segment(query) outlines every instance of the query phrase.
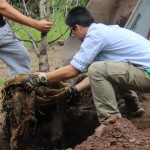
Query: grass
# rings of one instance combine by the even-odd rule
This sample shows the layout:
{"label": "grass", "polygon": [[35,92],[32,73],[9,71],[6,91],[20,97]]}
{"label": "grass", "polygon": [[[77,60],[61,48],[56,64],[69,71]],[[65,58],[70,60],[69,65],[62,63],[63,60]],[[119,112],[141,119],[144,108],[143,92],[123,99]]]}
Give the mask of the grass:
{"label": "grass", "polygon": [[7,80],[1,79],[0,80],[0,86],[3,86],[5,81]]}
{"label": "grass", "polygon": [[[78,3],[74,2],[68,4],[66,1],[58,0],[54,0],[56,1],[49,0],[50,2],[50,6],[53,8],[50,8],[51,12],[50,10],[51,16],[50,14],[51,19],[49,19],[53,22],[53,26],[51,30],[48,34],[47,37],[47,41],[49,42],[54,40],[61,36],[66,30],[67,26],[65,25],[65,21],[66,7],[68,10],[75,6]],[[13,23],[12,27],[16,32],[19,37],[24,40],[26,39],[30,39],[29,32],[35,40],[40,40],[41,38],[41,33],[36,30],[32,28],[26,27],[25,30],[22,28],[22,25],[15,23]],[[78,5],[85,6],[88,4],[89,0],[80,0],[78,4]],[[69,31],[61,37],[60,40],[65,40],[68,36],[69,35]],[[37,13],[36,11],[31,14],[29,14],[33,17],[31,18],[35,18]],[[25,42],[25,46],[30,47],[31,45],[31,43],[29,42]],[[15,2],[16,6],[14,7],[21,7],[22,5],[21,3],[17,3]],[[25,32],[26,29],[28,32],[27,34],[26,30]]]}
{"label": "grass", "polygon": [[[66,31],[67,27],[65,24],[65,18],[61,15],[58,14],[56,19],[57,20],[53,21],[53,26],[49,33],[47,35],[47,42],[53,41],[54,40],[61,36],[65,31]],[[41,32],[40,32],[33,28],[21,25],[17,23],[13,23],[12,28],[13,26],[13,28],[16,32],[19,37],[24,40],[30,39],[30,35],[32,35],[33,38],[38,41],[41,39]],[[59,40],[65,40],[68,36],[69,35],[69,31],[65,33]],[[25,46],[27,47],[30,47],[31,45],[31,43],[29,42],[25,42]]]}

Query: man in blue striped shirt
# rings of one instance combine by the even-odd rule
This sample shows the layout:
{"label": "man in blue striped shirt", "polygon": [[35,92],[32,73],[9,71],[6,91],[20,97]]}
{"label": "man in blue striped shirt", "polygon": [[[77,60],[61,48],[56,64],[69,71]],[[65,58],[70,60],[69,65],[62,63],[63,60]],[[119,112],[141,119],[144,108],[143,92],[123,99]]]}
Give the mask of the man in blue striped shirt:
{"label": "man in blue striped shirt", "polygon": [[71,93],[77,93],[83,91],[91,86],[92,93],[95,106],[98,118],[100,123],[103,123],[108,117],[112,115],[116,115],[121,116],[120,112],[118,108],[114,87],[118,87],[125,101],[126,106],[131,114],[136,115],[141,115],[145,110],[139,105],[136,93],[133,91],[150,92],[150,78],[149,74],[150,68],[150,42],[146,39],[138,34],[124,28],[122,28],[117,25],[110,25],[110,26],[99,23],[99,24],[94,23],[94,19],[90,13],[86,8],[78,6],[70,10],[66,18],[66,23],[69,27],[73,35],[77,38],[82,42],[81,46],[79,50],[75,55],[68,66],[63,67],[51,72],[45,73],[41,73],[36,77],[29,77],[25,82],[25,89],[29,92],[38,87],[41,83],[52,82],[56,82],[74,77],[81,73],[88,71],[88,77],[78,84],[70,88]]}

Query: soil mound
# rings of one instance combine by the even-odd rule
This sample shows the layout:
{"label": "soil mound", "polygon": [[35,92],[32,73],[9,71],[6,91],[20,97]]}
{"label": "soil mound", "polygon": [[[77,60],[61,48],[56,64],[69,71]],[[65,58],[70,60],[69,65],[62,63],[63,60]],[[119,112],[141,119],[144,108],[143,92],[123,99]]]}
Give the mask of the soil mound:
{"label": "soil mound", "polygon": [[[95,133],[91,136],[88,137],[87,140],[78,145],[73,149],[76,150],[149,150],[150,148],[150,137],[149,137],[146,135],[145,135],[134,126],[130,121],[125,118],[120,118],[116,120],[112,122],[113,121],[107,121],[104,125],[100,125],[97,129],[96,127]],[[72,150],[70,149],[69,149],[67,150]]]}
{"label": "soil mound", "polygon": [[[23,81],[26,76],[22,76],[23,78],[19,77],[8,81],[3,91],[4,97],[2,107],[6,112],[5,120],[3,124],[2,132],[0,138],[0,149],[5,150],[29,150],[44,150],[65,149],[70,147],[76,150],[150,150],[150,136],[144,134],[139,130],[128,120],[124,118],[110,118],[106,121],[104,125],[99,126],[99,124],[96,113],[90,89],[83,92],[80,100],[75,100],[78,102],[72,106],[67,103],[65,99],[56,103],[46,103],[46,105],[41,105],[43,101],[39,101],[35,104],[36,97],[25,92],[20,83],[20,80]],[[141,127],[140,124],[147,124],[149,121],[149,111],[145,114],[145,118],[134,120],[135,124],[142,129],[145,125]],[[147,104],[144,110],[150,110],[148,105]],[[47,100],[54,100],[50,96]],[[55,87],[58,93],[59,87]],[[46,97],[42,97],[45,103]],[[36,95],[37,91],[32,94]],[[53,94],[49,96],[56,94],[54,91]],[[38,95],[40,96],[44,94],[43,93]],[[41,92],[47,92],[45,90]],[[40,105],[36,105],[40,103]]]}

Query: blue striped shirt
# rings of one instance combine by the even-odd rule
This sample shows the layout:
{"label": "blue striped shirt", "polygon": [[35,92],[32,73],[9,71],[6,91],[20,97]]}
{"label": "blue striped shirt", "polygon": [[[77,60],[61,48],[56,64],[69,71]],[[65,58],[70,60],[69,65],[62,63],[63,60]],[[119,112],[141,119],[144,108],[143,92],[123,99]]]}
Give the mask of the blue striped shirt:
{"label": "blue striped shirt", "polygon": [[139,68],[146,70],[150,70],[150,41],[146,39],[140,35],[134,32],[124,28],[122,28],[117,25],[109,25],[109,26],[102,24],[97,24],[93,23],[89,28],[86,37],[85,37],[83,42],[81,45],[80,49],[74,56],[70,63],[74,67],[82,72],[84,72],[93,61],[107,61],[109,60],[114,61],[125,62],[129,62],[135,65]]}

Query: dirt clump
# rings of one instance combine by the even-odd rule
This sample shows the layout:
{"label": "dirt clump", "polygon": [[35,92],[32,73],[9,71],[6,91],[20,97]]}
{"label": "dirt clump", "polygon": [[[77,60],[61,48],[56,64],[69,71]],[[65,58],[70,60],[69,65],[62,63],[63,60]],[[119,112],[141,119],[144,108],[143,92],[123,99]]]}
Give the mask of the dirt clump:
{"label": "dirt clump", "polygon": [[[11,88],[7,88],[8,93],[5,95],[7,100],[4,106],[10,106],[5,117],[5,120],[3,124],[3,133],[0,139],[0,149],[9,150],[13,146],[15,150],[53,150],[57,149],[78,150],[150,150],[150,136],[143,133],[137,129],[142,129],[147,127],[149,129],[150,125],[149,120],[150,120],[149,113],[149,101],[145,103],[144,108],[146,112],[141,118],[134,119],[133,121],[136,127],[126,118],[109,118],[104,124],[99,126],[95,108],[93,101],[92,94],[90,89],[83,92],[80,99],[75,106],[68,106],[65,101],[55,104],[50,104],[45,106],[31,105],[34,107],[29,107],[32,101],[25,98],[27,95],[20,84],[17,84],[21,82],[15,82]],[[37,119],[36,120],[24,119],[23,114],[27,117],[30,115]],[[15,81],[18,81],[22,79],[20,77],[16,79],[20,79]],[[15,146],[10,143],[16,143]],[[26,121],[21,124],[22,120]],[[26,107],[28,111],[24,111]],[[19,115],[19,118],[15,117]],[[14,140],[14,134],[16,138]],[[15,105],[10,105],[12,103]],[[19,120],[19,125],[18,122],[18,118]]]}
{"label": "dirt clump", "polygon": [[[115,116],[107,119],[105,123],[99,126],[99,124],[96,113],[93,101],[92,94],[90,89],[83,92],[81,98],[76,105],[69,107],[63,101],[60,103],[47,105],[43,107],[37,107],[37,105],[34,105],[35,107],[33,111],[29,110],[25,113],[28,116],[29,113],[36,118],[36,122],[27,119],[23,119],[24,110],[22,107],[22,102],[25,103],[26,99],[22,101],[20,99],[23,95],[25,91],[23,90],[20,91],[18,88],[20,82],[16,82],[13,85],[13,90],[8,89],[9,85],[6,89],[8,90],[7,97],[5,97],[6,102],[14,101],[15,107],[11,107],[14,108],[6,113],[5,122],[3,126],[3,130],[0,142],[3,150],[10,150],[10,147],[16,150],[29,150],[27,149],[36,150],[41,150],[39,149],[48,150],[60,149],[75,150],[150,150],[150,136],[143,133],[134,126],[128,119],[124,118],[119,118]],[[16,119],[17,114],[20,114],[23,117],[19,117],[20,122],[25,121],[25,122],[17,124],[18,116]],[[4,103],[8,106],[13,106],[9,103]],[[14,80],[18,81],[22,78],[18,77],[19,80]],[[16,96],[18,90],[19,94]],[[11,84],[14,82],[10,82]]]}
{"label": "dirt clump", "polygon": [[[110,122],[104,125],[100,125],[95,131],[95,133],[91,136],[88,137],[87,140],[78,145],[73,149],[76,150],[149,150],[150,148],[150,137],[148,136],[147,136],[137,129],[130,121],[125,118],[119,118],[114,122]],[[73,150],[70,148],[66,150]]]}
{"label": "dirt clump", "polygon": [[[2,96],[3,100],[2,103],[2,111],[6,113],[5,120],[3,126],[3,128],[0,139],[0,143],[1,149],[6,150],[25,150],[29,149],[34,150],[40,150],[42,149],[47,150],[53,149],[61,143],[60,138],[61,140],[62,134],[62,128],[63,100],[67,97],[69,89],[69,84],[61,82],[58,83],[48,84],[44,86],[41,86],[31,92],[25,91],[23,85],[25,80],[29,77],[29,74],[19,74],[6,81],[3,89],[2,90]],[[31,74],[30,76],[36,77],[36,74]]]}

